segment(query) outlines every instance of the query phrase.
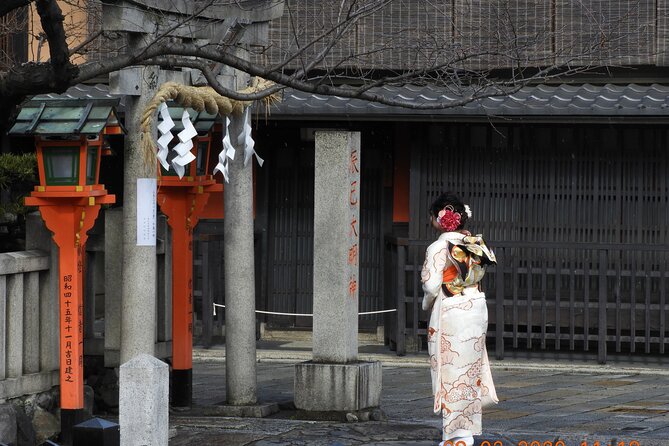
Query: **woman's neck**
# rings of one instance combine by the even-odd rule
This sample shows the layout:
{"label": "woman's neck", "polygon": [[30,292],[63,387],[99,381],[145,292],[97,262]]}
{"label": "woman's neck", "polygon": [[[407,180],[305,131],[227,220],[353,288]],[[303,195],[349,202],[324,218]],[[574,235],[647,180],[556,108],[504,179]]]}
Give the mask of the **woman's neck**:
{"label": "woman's neck", "polygon": [[462,239],[465,235],[464,233],[456,231],[451,231],[453,232],[444,232],[440,234],[439,238],[442,239]]}

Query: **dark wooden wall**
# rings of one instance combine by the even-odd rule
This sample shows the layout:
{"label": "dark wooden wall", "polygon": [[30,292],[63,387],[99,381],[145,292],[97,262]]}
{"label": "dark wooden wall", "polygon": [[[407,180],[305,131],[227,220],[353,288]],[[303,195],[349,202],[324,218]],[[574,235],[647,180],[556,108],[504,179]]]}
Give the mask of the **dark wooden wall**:
{"label": "dark wooden wall", "polygon": [[[602,125],[519,125],[460,124],[456,125],[433,125],[426,129],[425,149],[414,156],[413,184],[418,184],[411,201],[416,203],[410,225],[411,237],[427,246],[436,236],[427,219],[429,205],[441,191],[454,191],[470,204],[474,215],[469,226],[473,233],[482,233],[497,252],[501,264],[487,275],[484,285],[489,298],[490,328],[497,336],[500,349],[506,343],[509,348],[591,351],[597,339],[610,343],[610,351],[664,353],[666,341],[667,291],[669,251],[669,158],[666,151],[669,134],[662,126]],[[419,269],[420,257],[414,268]]]}
{"label": "dark wooden wall", "polygon": [[432,233],[427,221],[426,210],[433,199],[443,190],[453,190],[464,196],[474,209],[473,228],[486,234],[490,239],[541,242],[630,243],[664,244],[669,242],[668,169],[669,158],[666,154],[667,131],[657,126],[638,127],[619,125],[530,125],[520,126],[475,124],[461,124],[453,126],[434,126],[429,129],[428,148],[420,162],[421,174],[421,209],[413,235],[419,239],[429,239]]}
{"label": "dark wooden wall", "polygon": [[[266,148],[262,153],[266,160],[264,167],[258,170],[258,198],[257,231],[266,235],[267,245],[262,255],[266,266],[260,308],[275,312],[306,314],[312,313],[313,289],[313,243],[314,143],[297,125],[285,123],[271,124],[258,130],[257,146]],[[388,206],[387,190],[392,186],[385,181],[384,170],[391,168],[392,147],[389,143],[392,127],[361,125],[355,129],[362,131],[361,152],[361,239],[359,255],[360,275],[360,312],[383,310],[382,255],[383,235],[392,211]],[[311,317],[271,316],[263,317],[271,327],[312,327]],[[384,319],[380,316],[361,316],[360,327],[373,328]],[[330,125],[320,123],[313,127],[326,128]]]}

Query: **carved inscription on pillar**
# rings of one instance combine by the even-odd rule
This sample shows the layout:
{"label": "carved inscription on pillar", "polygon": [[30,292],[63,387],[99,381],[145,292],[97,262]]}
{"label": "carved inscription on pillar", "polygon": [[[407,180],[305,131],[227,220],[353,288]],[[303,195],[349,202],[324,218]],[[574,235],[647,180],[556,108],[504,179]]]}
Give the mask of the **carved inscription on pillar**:
{"label": "carved inscription on pillar", "polygon": [[359,290],[358,280],[359,274],[359,220],[360,198],[360,166],[358,148],[349,143],[349,165],[348,169],[350,186],[349,195],[350,231],[349,230],[348,259],[349,279],[348,292],[350,298],[357,299]]}

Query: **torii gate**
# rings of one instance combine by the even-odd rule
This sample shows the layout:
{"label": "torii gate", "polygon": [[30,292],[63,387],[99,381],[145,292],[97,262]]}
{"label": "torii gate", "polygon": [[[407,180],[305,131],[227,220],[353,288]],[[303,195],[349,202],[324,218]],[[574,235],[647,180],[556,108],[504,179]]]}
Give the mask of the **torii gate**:
{"label": "torii gate", "polygon": [[[168,217],[168,223],[172,230],[172,275],[172,328],[172,405],[176,407],[190,407],[192,400],[192,312],[193,308],[192,291],[192,241],[193,231],[211,193],[222,189],[205,170],[197,173],[194,162],[197,155],[208,157],[208,151],[201,151],[198,143],[193,144],[193,138],[198,138],[198,132],[192,125],[187,107],[210,116],[220,114],[225,116],[225,135],[214,173],[221,171],[227,183],[229,179],[229,161],[234,160],[236,150],[232,144],[229,115],[243,115],[244,124],[241,133],[234,139],[243,145],[244,165],[255,155],[262,166],[262,160],[255,152],[248,115],[250,103],[235,101],[219,95],[210,87],[191,87],[169,82],[162,86],[147,106],[142,123],[144,159],[149,160],[156,156],[164,171],[175,170],[178,176],[161,176],[159,180],[158,202],[162,210]],[[171,131],[176,127],[166,104],[171,98],[184,107],[181,120],[183,129],[178,133],[176,146],[171,144],[175,138]],[[242,92],[251,93],[268,89],[273,84],[260,80]],[[154,148],[153,139],[156,110],[160,110],[161,122],[157,127],[161,135],[157,141],[158,151]],[[238,342],[234,339],[236,333],[226,333],[226,343]],[[253,319],[245,322],[251,327],[255,327],[255,315]],[[271,95],[266,101],[271,102],[276,98]]]}
{"label": "torii gate", "polygon": [[[128,131],[125,152],[123,231],[124,264],[122,282],[122,328],[119,419],[121,426],[121,441],[131,445],[134,439],[152,438],[153,444],[167,444],[166,420],[167,414],[163,411],[164,389],[155,389],[152,402],[138,402],[132,391],[142,392],[151,381],[148,377],[140,378],[138,373],[135,382],[124,374],[124,366],[135,358],[143,357],[136,365],[161,376],[164,372],[163,365],[153,358],[155,313],[155,266],[151,266],[155,255],[155,244],[141,247],[136,241],[136,209],[140,208],[137,191],[142,177],[155,181],[156,153],[149,137],[138,129],[140,121],[145,122],[143,113],[148,101],[163,80],[160,70],[155,67],[130,67],[109,78],[115,93],[128,95],[126,103],[126,127]],[[283,0],[236,2],[224,5],[213,4],[201,9],[201,2],[185,0],[109,0],[103,3],[103,28],[107,31],[129,33],[129,52],[142,50],[148,32],[166,30],[165,37],[173,38],[204,39],[213,44],[235,45],[243,35],[244,28],[257,23],[267,23],[283,14]],[[226,262],[226,276],[235,273],[235,277],[226,281],[226,288],[242,281],[244,273],[253,275],[252,203],[243,201],[252,196],[251,167],[245,168],[241,165],[230,166],[244,160],[240,157],[235,160],[224,157],[229,170],[231,185],[225,189],[225,232],[234,248],[231,252],[247,253],[250,258],[245,257],[241,276],[235,272],[233,262]],[[240,330],[230,330],[227,342],[232,344],[235,337],[244,337],[242,343],[251,345],[238,350],[228,349],[227,374],[228,388],[227,397],[230,404],[252,404],[256,403],[255,340],[254,319],[254,299],[241,299],[241,305],[230,305],[226,314],[240,316],[226,325],[231,328],[237,324]],[[234,356],[235,364],[246,368],[243,373],[228,368]],[[186,83],[190,72],[177,72]],[[152,403],[160,413],[150,414]],[[233,119],[233,128],[240,119]],[[151,137],[154,129],[148,128]],[[151,206],[147,201],[141,205]]]}

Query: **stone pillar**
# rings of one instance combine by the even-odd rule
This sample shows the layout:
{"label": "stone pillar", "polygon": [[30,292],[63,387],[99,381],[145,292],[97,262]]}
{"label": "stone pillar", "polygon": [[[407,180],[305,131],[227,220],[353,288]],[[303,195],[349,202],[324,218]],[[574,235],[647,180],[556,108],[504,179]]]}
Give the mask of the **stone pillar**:
{"label": "stone pillar", "polygon": [[153,446],[163,446],[168,444],[168,413],[169,391],[169,369],[167,364],[147,354],[141,354],[120,366],[119,422],[120,426],[120,438],[122,446],[134,446],[138,445]]}
{"label": "stone pillar", "polygon": [[[125,97],[125,123],[127,131],[124,150],[124,193],[123,198],[121,304],[121,319],[119,399],[119,417],[121,428],[121,445],[167,445],[168,426],[167,422],[169,381],[167,365],[154,358],[156,333],[156,245],[138,246],[137,216],[138,204],[137,180],[141,178],[156,178],[156,163],[146,166],[142,155],[140,123],[145,107],[158,88],[159,67],[148,66],[124,69],[112,78],[112,93],[131,93]],[[142,34],[129,34],[129,52],[139,51],[145,46]],[[156,199],[151,203],[141,203],[155,209]],[[114,280],[108,276],[105,280]]]}
{"label": "stone pillar", "polygon": [[[140,149],[141,135],[139,126],[145,106],[158,88],[158,67],[138,67],[119,73],[120,82],[124,84],[134,84],[137,95],[125,97],[125,119],[127,134],[125,139],[123,215],[123,248],[121,322],[121,343],[120,362],[124,363],[140,353],[154,355],[156,322],[156,246],[137,246],[137,178],[156,178],[156,165],[145,166]],[[130,39],[130,50],[142,47],[140,37],[135,36]]]}
{"label": "stone pillar", "polygon": [[39,342],[40,348],[39,358],[40,364],[40,370],[59,370],[59,320],[58,265],[59,253],[58,248],[52,238],[52,234],[47,228],[39,212],[28,214],[26,221],[26,250],[39,249],[50,253],[49,270],[40,274],[40,303],[39,307],[40,327],[40,338]]}
{"label": "stone pillar", "polygon": [[360,182],[360,134],[356,132],[317,132],[315,139],[314,222],[313,325],[313,362],[334,363],[345,363],[357,360],[358,350],[358,257]]}
{"label": "stone pillar", "polygon": [[19,378],[23,373],[23,322],[24,310],[23,306],[24,292],[23,274],[13,274],[7,277],[6,284],[6,332],[3,340],[6,344],[6,362],[7,360],[6,374],[7,378]]}
{"label": "stone pillar", "polygon": [[105,306],[104,310],[105,318],[104,357],[105,367],[116,367],[120,364],[119,357],[121,346],[121,287],[119,287],[118,278],[122,277],[123,265],[123,208],[112,208],[105,211],[104,263],[105,267]]}
{"label": "stone pillar", "polygon": [[226,389],[227,403],[233,405],[251,405],[257,402],[256,356],[255,282],[253,232],[254,227],[253,210],[253,201],[252,160],[244,167],[244,146],[238,137],[243,127],[243,117],[232,117],[230,126],[231,140],[237,151],[235,159],[229,161],[229,171],[230,181],[224,187],[224,237],[225,304],[226,344]]}
{"label": "stone pillar", "polygon": [[358,242],[360,226],[359,216],[360,202],[360,132],[316,132],[316,143],[314,190],[314,303],[313,348],[314,362],[337,363],[347,363],[358,359]]}
{"label": "stone pillar", "polygon": [[360,133],[341,131],[316,132],[315,144],[314,239],[313,312],[313,361],[295,365],[295,404],[298,409],[313,412],[351,412],[378,406],[380,401],[381,381],[381,366],[379,362],[358,362],[358,318],[360,203]]}

